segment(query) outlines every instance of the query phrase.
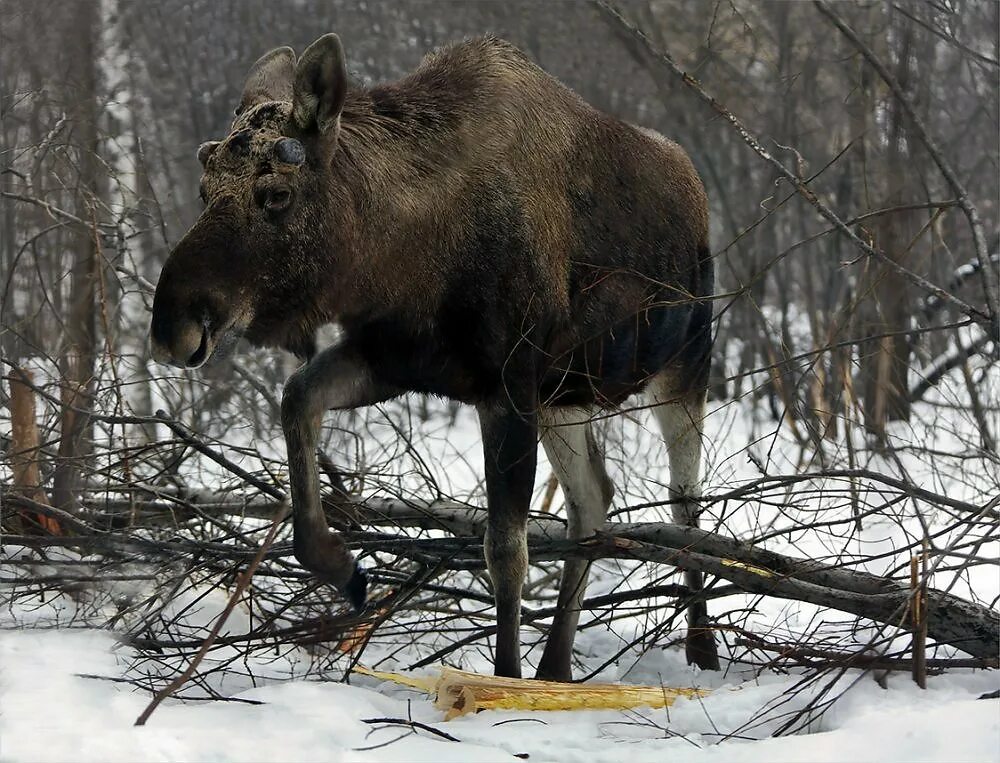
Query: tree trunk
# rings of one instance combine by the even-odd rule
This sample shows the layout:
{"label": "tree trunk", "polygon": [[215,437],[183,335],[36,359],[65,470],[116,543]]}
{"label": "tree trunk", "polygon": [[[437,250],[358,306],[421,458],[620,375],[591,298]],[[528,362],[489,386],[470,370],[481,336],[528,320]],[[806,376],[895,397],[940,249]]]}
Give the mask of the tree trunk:
{"label": "tree trunk", "polygon": [[[872,337],[860,345],[860,385],[866,428],[881,439],[888,421],[909,420],[910,403],[908,378],[912,348],[911,327],[915,301],[913,289],[901,274],[884,266],[869,263],[862,289],[867,298],[863,311],[863,336]],[[882,187],[877,207],[888,208],[922,201],[910,173],[914,154],[903,108],[890,94],[886,103],[887,117],[885,147],[875,165],[882,176],[873,180]],[[874,240],[874,245],[894,261],[920,273],[919,250],[920,212],[909,210],[879,215],[869,228]],[[897,78],[903,87],[908,89],[910,84],[914,42],[912,24],[901,24],[892,39],[896,40],[896,60]],[[888,24],[894,26],[891,15]]]}
{"label": "tree trunk", "polygon": [[[33,379],[30,373],[20,368],[14,368],[7,376],[9,384],[9,402],[11,429],[9,456],[12,473],[12,490],[40,504],[48,505],[48,499],[43,488],[40,466],[40,441],[36,417],[35,396],[32,386]],[[56,520],[42,515],[34,515],[29,512],[19,511],[10,513],[3,517],[5,527],[14,532],[30,534],[40,528],[55,534],[59,534],[59,526]]]}
{"label": "tree trunk", "polygon": [[95,0],[78,0],[69,5],[65,33],[67,60],[67,100],[73,107],[74,122],[71,140],[76,151],[79,170],[75,191],[75,215],[94,224],[75,229],[73,240],[73,261],[70,274],[70,298],[66,316],[65,352],[59,360],[63,379],[62,398],[62,419],[57,463],[53,478],[52,495],[54,506],[71,511],[77,504],[77,490],[92,447],[90,412],[94,393],[97,347],[96,315],[98,282],[101,259],[96,228],[98,211],[100,162],[98,158],[97,43],[99,32],[99,3]]}

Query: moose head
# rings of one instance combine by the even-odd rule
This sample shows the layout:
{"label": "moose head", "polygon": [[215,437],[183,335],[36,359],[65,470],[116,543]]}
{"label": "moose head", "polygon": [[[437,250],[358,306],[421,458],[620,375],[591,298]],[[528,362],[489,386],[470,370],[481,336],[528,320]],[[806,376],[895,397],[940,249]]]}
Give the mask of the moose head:
{"label": "moose head", "polygon": [[336,34],[326,34],[311,45],[297,62],[292,48],[280,47],[261,57],[250,69],[229,135],[222,140],[202,143],[197,156],[204,169],[200,192],[205,208],[196,222],[171,253],[163,269],[155,294],[151,331],[153,355],[159,361],[190,369],[200,366],[216,352],[245,335],[253,344],[281,346],[296,352],[307,346],[314,329],[328,318],[315,284],[334,266],[338,207],[332,201],[335,186],[330,177],[330,158],[336,149],[340,118],[348,90],[342,45]]}

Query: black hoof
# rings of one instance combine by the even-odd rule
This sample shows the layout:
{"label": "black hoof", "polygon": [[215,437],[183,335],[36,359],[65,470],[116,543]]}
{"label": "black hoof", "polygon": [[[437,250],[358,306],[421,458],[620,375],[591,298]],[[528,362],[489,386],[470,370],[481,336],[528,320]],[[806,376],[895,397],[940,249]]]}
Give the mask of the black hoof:
{"label": "black hoof", "polygon": [[686,656],[688,664],[697,665],[700,669],[716,671],[720,670],[720,662],[718,654],[718,649],[711,630],[706,629],[699,632],[689,632],[686,641]]}
{"label": "black hoof", "polygon": [[367,598],[367,591],[368,581],[366,572],[359,564],[355,563],[354,571],[350,579],[342,592],[345,597],[349,600],[356,612],[360,612],[364,609]]}
{"label": "black hoof", "polygon": [[572,675],[571,671],[551,671],[540,668],[536,671],[535,680],[564,683],[570,683],[572,680]]}

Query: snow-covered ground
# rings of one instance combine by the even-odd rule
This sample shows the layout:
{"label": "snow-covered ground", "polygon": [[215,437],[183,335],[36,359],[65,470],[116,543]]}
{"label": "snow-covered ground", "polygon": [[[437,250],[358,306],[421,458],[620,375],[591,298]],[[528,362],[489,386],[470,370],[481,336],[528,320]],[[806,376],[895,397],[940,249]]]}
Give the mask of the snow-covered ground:
{"label": "snow-covered ground", "polygon": [[[6,631],[0,637],[0,758],[4,761],[102,761],[106,763],[145,761],[505,761],[517,756],[535,761],[731,761],[773,763],[780,761],[992,761],[1000,758],[1000,711],[997,700],[975,700],[977,694],[996,689],[997,675],[984,673],[935,677],[924,692],[903,675],[891,677],[885,691],[869,678],[858,682],[813,733],[752,741],[741,737],[719,740],[759,712],[761,707],[790,691],[799,678],[767,676],[758,681],[731,684],[700,700],[678,700],[669,710],[540,712],[487,711],[445,723],[424,695],[362,678],[355,685],[305,680],[274,683],[236,693],[233,698],[260,701],[257,705],[234,702],[166,702],[143,728],[132,726],[149,697],[107,680],[124,674],[109,633],[89,631]],[[432,725],[460,741],[448,741],[425,731],[368,722],[377,718],[409,719]],[[757,728],[752,735],[766,736],[767,728]]]}

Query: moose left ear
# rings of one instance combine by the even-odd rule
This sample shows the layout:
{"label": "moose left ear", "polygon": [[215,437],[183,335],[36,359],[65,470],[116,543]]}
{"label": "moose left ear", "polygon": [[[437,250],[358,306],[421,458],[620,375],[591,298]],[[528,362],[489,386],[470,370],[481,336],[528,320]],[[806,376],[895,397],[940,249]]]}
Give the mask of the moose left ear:
{"label": "moose left ear", "polygon": [[246,79],[239,107],[235,110],[237,115],[257,104],[269,101],[281,101],[290,102],[292,98],[292,84],[295,71],[295,52],[289,47],[281,47],[270,51],[256,61],[251,67]]}
{"label": "moose left ear", "polygon": [[306,49],[296,67],[293,88],[293,113],[296,124],[302,131],[317,130],[322,134],[337,129],[347,92],[347,76],[343,48],[338,36],[332,32],[321,37]]}
{"label": "moose left ear", "polygon": [[207,141],[200,145],[197,153],[197,157],[202,166],[205,167],[212,153],[217,149],[220,144],[220,141]]}

